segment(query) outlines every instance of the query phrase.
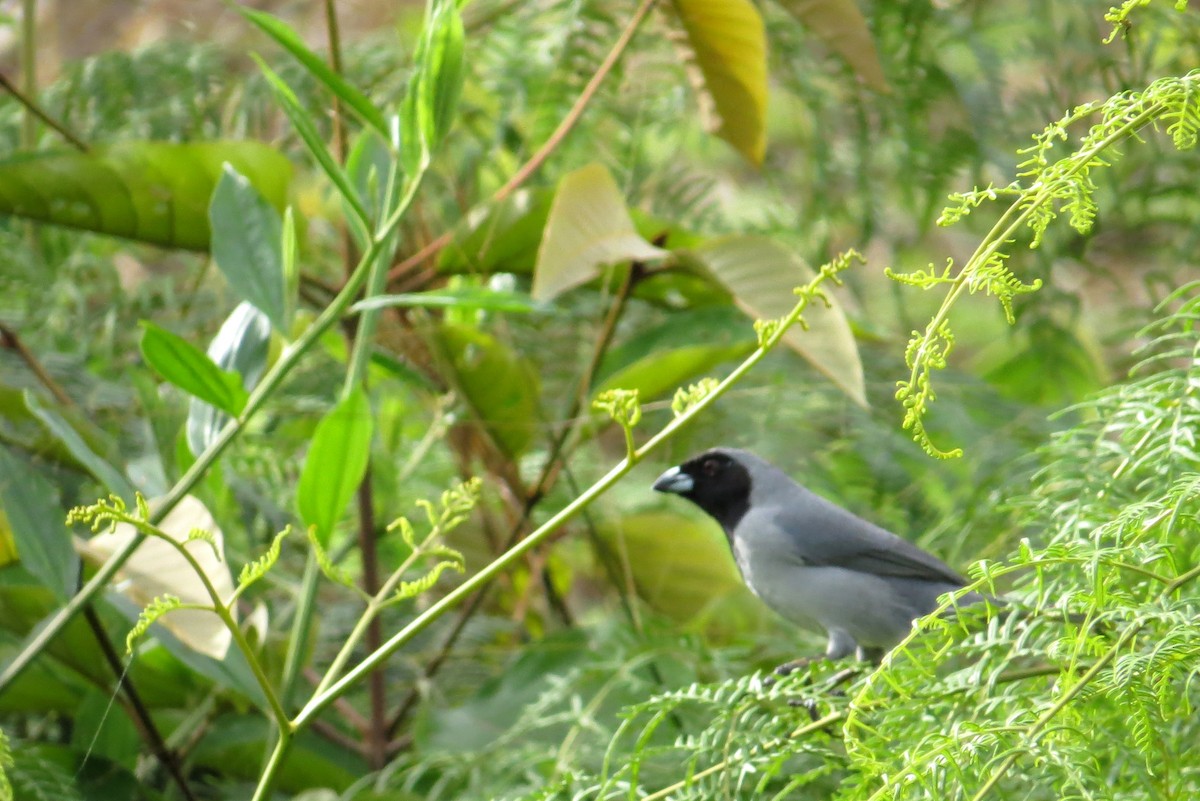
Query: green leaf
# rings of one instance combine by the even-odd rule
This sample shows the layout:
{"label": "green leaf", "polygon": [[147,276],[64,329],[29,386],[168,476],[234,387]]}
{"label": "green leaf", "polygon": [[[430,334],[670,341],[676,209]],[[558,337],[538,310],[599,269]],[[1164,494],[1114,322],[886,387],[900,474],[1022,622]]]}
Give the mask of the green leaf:
{"label": "green leaf", "polygon": [[303,141],[310,154],[337,189],[342,199],[349,207],[352,213],[351,220],[360,239],[365,240],[371,227],[371,221],[360,198],[344,172],[328,149],[309,114],[303,107],[290,87],[260,59],[256,59],[271,89]]}
{"label": "green leaf", "polygon": [[462,308],[521,313],[545,311],[528,296],[522,293],[491,290],[480,287],[463,287],[455,289],[444,289],[421,292],[377,296],[355,303],[349,311],[355,313],[373,309],[395,307]]}
{"label": "green leaf", "polygon": [[369,403],[362,389],[356,389],[336,406],[318,423],[305,462],[298,486],[299,514],[307,526],[315,526],[318,540],[322,546],[327,546],[334,526],[342,516],[364,475],[368,462],[373,425]]}
{"label": "green leaf", "polygon": [[241,375],[221,369],[205,354],[186,340],[148,321],[142,321],[143,333],[140,345],[144,358],[164,379],[193,396],[233,415],[240,413],[246,402],[247,394],[243,388]]}
{"label": "green leaf", "polygon": [[761,164],[765,154],[766,139],[767,73],[767,45],[763,20],[751,0],[673,0],[670,4],[682,25],[685,37],[680,44],[693,87],[700,96],[700,111],[706,129],[725,140],[756,166]]}
{"label": "green leaf", "polygon": [[[242,389],[248,390],[255,386],[267,366],[271,333],[271,326],[265,315],[251,304],[244,302],[239,304],[224,322],[208,348],[207,355],[220,369],[238,373],[242,378]],[[228,418],[218,408],[194,398],[189,406],[186,433],[187,444],[193,455],[203,452],[215,437]]]}
{"label": "green leaf", "polygon": [[549,213],[536,264],[531,295],[537,300],[546,300],[592,279],[603,265],[632,260],[661,259],[667,252],[648,243],[638,235],[617,184],[603,165],[591,164],[567,174],[560,183]]}
{"label": "green leaf", "polygon": [[235,293],[265,313],[277,330],[286,334],[288,329],[286,314],[286,281],[284,273],[282,223],[279,213],[267,203],[252,185],[230,165],[226,165],[212,197],[209,214],[212,231],[212,256]]}
{"label": "green leaf", "polygon": [[21,564],[46,587],[53,591],[58,599],[65,600],[74,594],[78,565],[69,534],[63,524],[64,514],[58,503],[58,491],[41,474],[0,446],[0,525],[7,519]]}
{"label": "green leaf", "polygon": [[819,37],[828,47],[849,64],[861,80],[872,89],[879,92],[888,92],[889,88],[867,23],[855,0],[778,0],[781,6],[807,28]]}
{"label": "green leaf", "polygon": [[[689,252],[716,281],[729,291],[740,308],[753,317],[761,319],[777,319],[787,314],[795,305],[794,288],[811,280],[815,273],[794,253],[770,239],[754,236],[731,236],[712,241]],[[860,405],[866,406],[865,385],[860,357],[850,326],[839,304],[830,296],[830,308],[819,302],[810,305],[803,316],[809,330],[794,327],[785,334],[783,341]]]}
{"label": "green leaf", "polygon": [[181,144],[161,142],[131,141],[93,148],[89,153],[51,152],[19,155],[0,162],[0,212],[33,220],[137,240],[167,247],[207,251],[210,241],[207,208],[226,161],[243,174],[276,209],[285,206],[292,167],[283,155],[264,144],[247,141],[222,141]]}
{"label": "green leaf", "polygon": [[410,78],[401,112],[401,150],[405,169],[410,178],[422,172],[449,129],[461,92],[464,74],[464,28],[456,3],[452,0],[443,0],[435,5],[431,14],[426,20],[416,54],[414,71]]}
{"label": "green leaf", "polygon": [[718,365],[728,361],[743,358],[755,348],[755,342],[748,341],[733,345],[694,345],[648,355],[612,375],[597,388],[596,395],[612,389],[621,388],[638,390],[641,400],[646,401],[667,395],[691,379],[706,374]]}
{"label": "green leaf", "polygon": [[365,95],[331,68],[325,59],[311,51],[296,32],[283,21],[267,13],[238,6],[236,10],[295,57],[311,75],[323,84],[363,121],[377,130],[387,139],[387,125],[382,113]]}
{"label": "green leaf", "polygon": [[70,423],[56,412],[45,406],[35,394],[27,390],[25,394],[26,407],[52,435],[62,442],[73,458],[77,461],[110,492],[118,495],[130,503],[134,501],[135,492],[127,477],[94,452]]}
{"label": "green leaf", "polygon": [[457,387],[477,418],[481,420],[498,446],[510,456],[519,455],[531,442],[537,421],[539,385],[537,372],[529,361],[498,340],[474,328],[444,323],[438,335],[450,363]]}
{"label": "green leaf", "polygon": [[717,628],[741,634],[766,617],[765,610],[753,597],[739,577],[727,544],[718,529],[705,520],[667,511],[656,511],[625,516],[600,530],[602,542],[607,546],[607,558],[617,562],[617,574],[630,576],[639,597],[657,611],[679,622],[699,623],[708,621]]}
{"label": "green leaf", "polygon": [[439,271],[445,273],[490,274],[496,272],[530,274],[534,272],[538,251],[554,197],[549,191],[522,189],[500,202],[472,212],[455,231],[454,241],[443,250],[439,258]]}

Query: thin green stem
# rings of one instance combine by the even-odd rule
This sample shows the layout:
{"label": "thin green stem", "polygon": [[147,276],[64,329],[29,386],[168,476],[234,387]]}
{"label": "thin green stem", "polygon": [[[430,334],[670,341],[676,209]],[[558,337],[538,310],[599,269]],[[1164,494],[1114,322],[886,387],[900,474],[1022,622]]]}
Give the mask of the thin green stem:
{"label": "thin green stem", "polygon": [[303,657],[309,638],[315,606],[315,598],[321,573],[315,554],[310,551],[307,558],[300,588],[298,592],[291,630],[288,638],[288,642],[280,685],[280,695],[284,705],[290,705],[299,679]]}
{"label": "thin green stem", "polygon": [[269,780],[259,782],[251,801],[269,801],[272,794],[273,779],[277,774],[290,748],[293,732],[288,729],[281,729],[278,734],[278,738],[272,751],[264,767],[263,777]]}
{"label": "thin green stem", "polygon": [[396,650],[409,641],[434,621],[494,578],[526,553],[547,538],[608,490],[639,462],[681,428],[710,406],[774,348],[788,328],[795,324],[809,304],[814,293],[826,279],[834,277],[835,269],[827,266],[806,286],[794,308],[752,354],[710,393],[670,423],[641,447],[634,450],[591,487],[529,535],[416,617],[380,647],[339,680],[314,696],[293,721],[298,728],[303,727],[347,689],[375,669]]}

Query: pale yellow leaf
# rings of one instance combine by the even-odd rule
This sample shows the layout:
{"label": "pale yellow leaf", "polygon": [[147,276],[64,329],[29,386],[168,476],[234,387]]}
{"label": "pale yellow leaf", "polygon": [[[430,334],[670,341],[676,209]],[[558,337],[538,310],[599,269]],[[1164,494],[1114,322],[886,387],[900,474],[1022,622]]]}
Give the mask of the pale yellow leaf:
{"label": "pale yellow leaf", "polygon": [[[115,588],[139,606],[145,606],[158,596],[168,593],[177,597],[184,603],[212,604],[211,599],[192,566],[171,544],[157,537],[148,537],[134,552],[118,573],[120,581]],[[179,542],[184,542],[192,530],[200,529],[214,534],[216,546],[198,539],[185,543],[184,547],[197,562],[222,599],[228,599],[233,593],[234,587],[231,573],[223,558],[223,537],[211,514],[200,500],[190,495],[183,498],[158,526]],[[208,611],[184,609],[170,612],[159,619],[158,624],[166,628],[192,650],[222,660],[231,645],[231,634],[216,614]],[[136,534],[132,525],[121,523],[112,530],[77,543],[82,556],[102,563],[124,547]],[[150,509],[156,508],[152,499]]]}
{"label": "pale yellow leaf", "polygon": [[[761,319],[780,319],[793,308],[797,300],[792,289],[810,281],[816,274],[799,256],[769,238],[753,236],[731,236],[711,241],[690,252],[733,297],[736,303],[751,316]],[[827,282],[824,287],[833,304],[828,309],[820,300],[810,305],[803,315],[809,330],[794,326],[784,336],[783,342],[826,376],[860,406],[866,406],[865,384],[859,352],[845,314],[830,291],[833,286]]]}
{"label": "pale yellow leaf", "polygon": [[867,22],[854,0],[778,0],[781,6],[818,37],[834,52],[846,61],[864,83],[876,91],[885,92],[889,90]]}
{"label": "pale yellow leaf", "polygon": [[537,257],[531,293],[535,300],[547,300],[594,278],[602,266],[630,260],[649,260],[662,258],[667,252],[650,244],[638,235],[616,182],[605,167],[599,164],[591,164],[567,174],[560,182],[551,207]]}
{"label": "pale yellow leaf", "polygon": [[689,77],[697,93],[705,128],[725,140],[756,166],[763,162],[766,144],[766,112],[768,91],[767,46],[764,22],[751,0],[672,0],[670,5],[681,24],[683,35],[675,37],[688,67]]}

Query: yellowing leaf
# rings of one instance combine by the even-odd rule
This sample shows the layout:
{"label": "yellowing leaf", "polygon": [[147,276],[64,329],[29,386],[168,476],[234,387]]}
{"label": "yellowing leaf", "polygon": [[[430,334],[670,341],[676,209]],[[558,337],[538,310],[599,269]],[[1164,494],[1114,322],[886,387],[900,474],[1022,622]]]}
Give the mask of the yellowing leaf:
{"label": "yellowing leaf", "polygon": [[[134,552],[118,574],[121,580],[115,588],[143,608],[159,596],[169,594],[177,597],[184,603],[211,605],[212,601],[195,570],[173,545],[157,537],[148,537]],[[223,537],[211,514],[200,500],[191,495],[184,497],[158,526],[177,541],[191,554],[222,598],[226,600],[233,594],[234,587],[230,571],[223,559]],[[219,660],[224,658],[231,643],[231,634],[216,614],[210,611],[184,609],[169,612],[157,621],[191,649]],[[111,532],[106,532],[77,543],[78,551],[87,558],[103,563],[137,535],[132,525],[121,523]],[[200,539],[187,540],[194,528],[209,532],[215,537],[215,545]]]}
{"label": "yellowing leaf", "polygon": [[761,164],[765,154],[766,138],[765,131],[768,88],[766,35],[763,20],[751,0],[673,0],[670,4],[682,25],[684,36],[677,39],[688,67],[689,77],[699,97],[701,113],[706,129],[725,140],[756,166]]}
{"label": "yellowing leaf", "polygon": [[546,300],[594,278],[601,266],[629,260],[659,259],[667,252],[653,246],[638,235],[617,184],[606,168],[599,164],[591,164],[566,175],[560,183],[548,216],[535,268],[531,295],[536,300]]}
{"label": "yellowing leaf", "polygon": [[[738,306],[758,319],[777,319],[787,314],[797,302],[792,288],[809,282],[816,274],[800,257],[770,239],[754,236],[731,236],[712,241],[695,249],[691,253],[733,297]],[[862,365],[856,344],[845,314],[830,294],[831,305],[828,309],[821,301],[811,304],[802,316],[808,325],[808,331],[795,326],[785,334],[783,341],[850,396],[859,406],[867,406]]]}
{"label": "yellowing leaf", "polygon": [[879,92],[887,92],[889,89],[866,21],[854,0],[778,0],[781,6],[823,41],[831,50],[844,59],[866,85]]}

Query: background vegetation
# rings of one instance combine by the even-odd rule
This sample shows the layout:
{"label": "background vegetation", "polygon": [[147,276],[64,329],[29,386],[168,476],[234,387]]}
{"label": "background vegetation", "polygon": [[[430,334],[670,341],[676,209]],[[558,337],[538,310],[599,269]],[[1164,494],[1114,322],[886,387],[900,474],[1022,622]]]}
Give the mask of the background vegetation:
{"label": "background vegetation", "polygon": [[[147,4],[139,16],[88,8],[78,18],[121,35],[102,51],[80,54],[51,6],[28,1],[2,21],[10,33],[0,134],[0,468],[0,799],[714,798],[1195,798],[1200,789],[1195,726],[1200,489],[1197,256],[1200,23],[1186,3],[878,0],[874,2],[540,0],[358,9],[331,3],[259,4],[279,17],[216,4]],[[915,541],[1041,615],[925,624],[878,669],[825,663],[771,684],[769,668],[821,645],[771,616],[740,585],[721,536],[701,514],[648,492],[660,470],[714,443],[752,448],[831,499]]]}

